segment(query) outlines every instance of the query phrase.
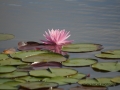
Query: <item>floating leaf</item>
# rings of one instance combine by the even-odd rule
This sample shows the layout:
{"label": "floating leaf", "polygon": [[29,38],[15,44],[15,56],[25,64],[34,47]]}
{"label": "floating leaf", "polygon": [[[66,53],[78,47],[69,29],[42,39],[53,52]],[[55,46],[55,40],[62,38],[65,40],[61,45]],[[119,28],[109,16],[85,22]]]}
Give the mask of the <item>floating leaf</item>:
{"label": "floating leaf", "polygon": [[36,55],[42,53],[46,53],[47,51],[34,50],[29,50],[31,51],[19,51],[15,53],[9,55],[13,58],[17,58],[22,59],[28,56]]}
{"label": "floating leaf", "polygon": [[45,69],[37,70],[33,70],[29,72],[31,76],[42,77],[50,77],[63,76],[68,76],[77,74],[77,71],[73,69],[65,68],[52,68],[52,73],[49,71]]}
{"label": "floating leaf", "polygon": [[43,82],[26,82],[28,83],[21,84],[20,87],[26,89],[32,90],[37,89],[46,89],[52,87],[57,87],[59,85],[57,83],[53,83]]}
{"label": "floating leaf", "polygon": [[119,83],[120,85],[120,76],[118,76],[111,79],[111,81],[115,83]]}
{"label": "floating leaf", "polygon": [[86,78],[88,79],[83,79],[78,81],[79,84],[89,86],[111,86],[116,84],[110,81],[112,79],[110,78],[88,78],[90,79]]}
{"label": "floating leaf", "polygon": [[95,56],[99,58],[110,59],[120,59],[120,55],[116,54],[108,54],[102,53],[100,54],[96,54]]}
{"label": "floating leaf", "polygon": [[14,35],[10,34],[8,34],[0,33],[0,41],[5,40],[13,39],[14,37]]}
{"label": "floating leaf", "polygon": [[14,78],[18,77],[27,76],[29,74],[26,72],[22,72],[14,71],[14,72],[2,74],[0,74],[0,78]]}
{"label": "floating leaf", "polygon": [[14,86],[12,87],[18,86],[23,83],[16,81],[7,81],[9,82],[5,82],[4,84],[10,86]]}
{"label": "floating leaf", "polygon": [[33,67],[33,69],[44,69],[42,68],[46,69],[50,67],[53,67],[51,68],[56,67],[54,68],[58,67],[62,67],[62,64],[58,62],[41,62],[39,63],[35,63],[31,64],[31,67]]}
{"label": "floating leaf", "polygon": [[61,62],[66,60],[66,58],[60,54],[54,53],[41,53],[41,54],[30,56],[23,59],[24,62],[51,62],[52,61],[57,62]]}
{"label": "floating leaf", "polygon": [[16,68],[12,66],[0,66],[0,73],[6,73],[11,72],[16,70]]}
{"label": "floating leaf", "polygon": [[2,84],[9,81],[14,81],[11,79],[0,78],[0,84]]}
{"label": "floating leaf", "polygon": [[88,58],[72,58],[74,59],[70,59],[64,62],[62,62],[62,65],[67,66],[86,66],[91,65],[97,62],[97,60]]}
{"label": "floating leaf", "polygon": [[58,85],[62,85],[75,83],[79,80],[72,78],[60,77],[51,77],[53,78],[49,78],[45,79],[45,82],[54,82],[60,84]]}
{"label": "floating leaf", "polygon": [[17,59],[8,58],[4,60],[0,60],[0,65],[26,65],[28,63],[25,63]]}
{"label": "floating leaf", "polygon": [[29,80],[29,82],[36,81],[40,81],[44,78],[38,78],[30,76],[23,76],[25,77],[21,77],[14,79],[18,81],[19,80],[23,80],[28,82]]}
{"label": "floating leaf", "polygon": [[11,86],[3,84],[0,84],[0,90],[18,90],[18,88],[16,87]]}
{"label": "floating leaf", "polygon": [[0,54],[0,60],[3,60],[9,58],[8,55],[4,54]]}
{"label": "floating leaf", "polygon": [[100,62],[102,63],[97,63],[92,65],[93,70],[94,69],[106,71],[119,71],[120,69],[120,63],[118,62]]}
{"label": "floating leaf", "polygon": [[89,86],[78,86],[76,87],[70,88],[70,90],[108,90],[107,87],[99,87],[97,86],[98,87],[93,86],[95,87]]}
{"label": "floating leaf", "polygon": [[68,78],[80,79],[87,77],[86,76],[86,75],[82,73],[78,73],[76,74],[71,76]]}
{"label": "floating leaf", "polygon": [[98,44],[84,43],[77,43],[79,44],[74,44],[64,45],[62,49],[62,51],[71,52],[88,52],[100,50],[102,49],[102,45]]}

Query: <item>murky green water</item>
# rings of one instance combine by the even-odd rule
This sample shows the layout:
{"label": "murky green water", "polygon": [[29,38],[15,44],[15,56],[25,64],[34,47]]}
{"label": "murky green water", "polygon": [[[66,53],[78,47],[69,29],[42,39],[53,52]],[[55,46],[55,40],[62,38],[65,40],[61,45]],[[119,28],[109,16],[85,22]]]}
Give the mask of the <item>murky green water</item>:
{"label": "murky green water", "polygon": [[[7,33],[14,34],[15,38],[11,40],[5,41],[0,42],[0,49],[1,51],[7,48],[13,47],[17,47],[17,43],[20,41],[35,41],[40,42],[41,39],[44,39],[43,35],[46,30],[50,29],[65,29],[68,31],[70,31],[71,35],[70,39],[74,40],[74,43],[81,43],[85,42],[90,43],[95,43],[102,44],[104,48],[103,50],[116,49],[120,48],[120,0],[33,0],[0,0],[0,33]],[[76,68],[79,72],[86,73],[86,74],[90,73],[92,78],[93,77],[118,76],[120,73],[118,72],[112,72],[106,73],[96,72],[91,69],[91,68],[87,67],[83,67],[81,68]],[[99,62],[106,62],[105,60],[94,57],[94,54],[99,53],[101,52],[99,51],[95,52],[87,53],[78,53],[76,54],[70,53],[70,58],[77,57],[84,57],[95,58],[99,60]],[[120,86],[116,86],[114,87],[110,87],[109,90],[119,90]],[[70,85],[64,86],[60,86],[62,87],[66,90],[71,87],[76,86],[76,83],[75,85],[68,86]],[[106,60],[109,61],[111,60]]]}

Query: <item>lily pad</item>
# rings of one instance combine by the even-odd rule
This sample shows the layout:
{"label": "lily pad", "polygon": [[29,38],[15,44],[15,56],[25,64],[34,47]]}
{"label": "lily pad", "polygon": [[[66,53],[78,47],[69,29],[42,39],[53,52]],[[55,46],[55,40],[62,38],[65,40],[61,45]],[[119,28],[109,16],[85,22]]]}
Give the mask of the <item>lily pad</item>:
{"label": "lily pad", "polygon": [[99,87],[97,86],[98,87],[93,86],[95,87],[89,86],[78,86],[76,87],[70,88],[70,90],[108,90],[107,87]]}
{"label": "lily pad", "polygon": [[4,54],[0,54],[0,60],[3,60],[9,58],[8,55]]}
{"label": "lily pad", "polygon": [[95,69],[102,71],[114,71],[112,72],[116,71],[120,71],[120,62],[100,62],[95,64],[94,65],[93,63],[92,68]]}
{"label": "lily pad", "polygon": [[14,81],[11,79],[0,78],[0,84],[2,84],[9,81]]}
{"label": "lily pad", "polygon": [[68,78],[80,79],[87,77],[86,76],[86,75],[82,73],[78,73],[76,74],[71,76]]}
{"label": "lily pad", "polygon": [[40,53],[42,54],[34,55],[30,56],[23,59],[22,61],[27,62],[51,62],[52,61],[57,62],[61,62],[66,60],[66,58],[60,54],[54,53]]}
{"label": "lily pad", "polygon": [[40,81],[44,78],[38,78],[29,76],[25,76],[23,77],[15,78],[15,80],[20,81],[18,80],[23,80],[27,82]]}
{"label": "lily pad", "polygon": [[15,87],[20,85],[21,84],[23,83],[16,81],[10,81],[3,83],[6,85]]}
{"label": "lily pad", "polygon": [[50,77],[63,76],[68,76],[77,74],[77,71],[73,69],[65,68],[52,68],[49,70],[45,69],[37,70],[33,70],[29,72],[31,76],[40,77]]}
{"label": "lily pad", "polygon": [[21,84],[20,87],[26,89],[32,90],[37,89],[46,89],[52,87],[57,87],[59,85],[57,83],[53,83],[43,82],[26,82],[28,83]]}
{"label": "lily pad", "polygon": [[8,73],[0,74],[0,78],[14,78],[18,77],[27,76],[28,74],[28,72],[23,72],[13,71],[15,72]]}
{"label": "lily pad", "polygon": [[29,63],[25,63],[17,59],[8,58],[4,60],[0,60],[0,65],[25,65]]}
{"label": "lily pad", "polygon": [[73,44],[65,45],[62,47],[62,51],[71,52],[86,52],[97,51],[102,49],[102,45],[98,44],[86,43],[80,43],[76,44]]}
{"label": "lily pad", "polygon": [[109,54],[105,53],[102,53],[94,55],[99,58],[108,59],[120,59],[120,54]]}
{"label": "lily pad", "polygon": [[3,84],[0,84],[0,90],[18,90],[18,88],[16,87],[11,86]]}
{"label": "lily pad", "polygon": [[77,83],[78,79],[71,78],[61,77],[51,77],[53,78],[49,78],[45,79],[45,82],[54,82],[60,84],[58,85],[63,85],[68,84]]}
{"label": "lily pad", "polygon": [[36,55],[42,53],[46,53],[47,51],[34,50],[29,50],[31,51],[19,51],[15,53],[9,55],[13,58],[17,58],[22,59],[29,56]]}
{"label": "lily pad", "polygon": [[111,81],[115,83],[119,83],[120,85],[120,76],[118,76],[111,79]]}
{"label": "lily pad", "polygon": [[[4,73],[12,72],[16,70],[16,68],[12,66],[0,66],[0,73]],[[2,74],[0,74],[0,75],[1,75]]]}
{"label": "lily pad", "polygon": [[87,86],[112,86],[116,84],[110,81],[112,79],[110,78],[88,78],[90,79],[86,78],[88,79],[83,79],[78,81],[79,84]]}
{"label": "lily pad", "polygon": [[91,65],[98,62],[96,61],[98,60],[87,58],[74,58],[70,59],[64,62],[62,62],[62,65],[67,66],[87,66]]}
{"label": "lily pad", "polygon": [[32,63],[31,66],[33,69],[46,69],[50,67],[54,68],[58,67],[61,68],[62,66],[62,64],[58,62],[42,62],[38,63]]}
{"label": "lily pad", "polygon": [[5,40],[13,39],[14,37],[14,35],[10,34],[8,34],[0,33],[0,41]]}

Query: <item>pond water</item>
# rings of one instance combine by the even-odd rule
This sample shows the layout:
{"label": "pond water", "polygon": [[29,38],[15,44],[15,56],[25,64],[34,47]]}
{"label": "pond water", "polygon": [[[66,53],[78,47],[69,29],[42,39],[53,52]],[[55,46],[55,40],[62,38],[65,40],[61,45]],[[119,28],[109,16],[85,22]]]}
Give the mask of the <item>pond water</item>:
{"label": "pond water", "polygon": [[[15,38],[11,40],[5,41],[1,41],[0,44],[0,51],[2,52],[4,49],[14,47],[16,48],[19,41],[35,41],[40,42],[40,40],[44,39],[43,35],[46,30],[51,29],[64,29],[68,31],[70,31],[71,37],[68,39],[73,40],[74,40],[74,43],[93,43],[102,44],[104,48],[103,50],[118,49],[120,49],[120,0],[33,0],[0,0],[0,33],[9,33],[15,35]],[[87,74],[91,73],[90,74],[91,77],[112,77],[120,75],[120,73],[118,72],[113,72],[105,73],[97,72],[93,71],[90,67],[82,67],[80,68],[74,68],[76,69],[80,72]],[[105,62],[109,61],[111,62],[114,60],[105,60],[94,57],[94,54],[99,53],[101,52],[99,51],[95,51],[97,52],[81,53],[74,54],[69,52],[70,58],[79,57],[85,57],[94,58],[98,60],[100,62]],[[71,87],[76,86],[78,85],[74,84],[73,85],[59,86],[67,90]],[[120,90],[120,85],[113,87],[109,87],[109,90]]]}

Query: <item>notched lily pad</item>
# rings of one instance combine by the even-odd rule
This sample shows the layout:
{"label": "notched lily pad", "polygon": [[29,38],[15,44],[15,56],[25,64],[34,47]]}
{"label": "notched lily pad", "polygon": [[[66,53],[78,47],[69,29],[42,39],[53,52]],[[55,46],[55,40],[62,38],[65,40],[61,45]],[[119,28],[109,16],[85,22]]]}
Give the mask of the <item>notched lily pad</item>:
{"label": "notched lily pad", "polygon": [[18,77],[27,76],[28,74],[28,72],[19,72],[21,71],[17,72],[19,71],[13,71],[15,72],[8,73],[0,74],[0,78],[14,78]]}
{"label": "notched lily pad", "polygon": [[[0,73],[4,73],[12,72],[16,70],[16,68],[12,66],[0,66]],[[1,75],[2,74],[0,74],[0,75]]]}
{"label": "notched lily pad", "polygon": [[109,71],[115,72],[116,71],[120,71],[120,62],[98,62],[100,63],[93,64],[92,67],[94,69],[96,69],[100,71],[108,71],[111,72]]}
{"label": "notched lily pad", "polygon": [[89,86],[78,86],[76,87],[70,88],[70,90],[108,90],[107,87],[99,87],[97,86],[98,87],[93,86],[95,87]]}
{"label": "notched lily pad", "polygon": [[50,77],[63,76],[68,76],[77,74],[77,71],[73,69],[65,68],[52,68],[50,69],[48,71],[48,69],[34,70],[33,70],[28,73],[32,76],[39,77]]}
{"label": "notched lily pad", "polygon": [[12,39],[14,38],[14,35],[10,34],[8,34],[0,33],[0,41]]}
{"label": "notched lily pad", "polygon": [[25,63],[20,60],[16,59],[8,58],[4,60],[0,60],[0,66],[5,65],[25,65],[29,63]]}
{"label": "notched lily pad", "polygon": [[78,81],[79,84],[87,86],[112,86],[116,84],[110,81],[112,79],[110,78],[88,78],[90,79],[86,78],[88,79],[83,79]]}
{"label": "notched lily pad", "polygon": [[96,59],[84,58],[72,58],[74,59],[70,59],[64,62],[62,62],[62,65],[67,66],[87,66],[91,65],[98,62],[97,61]]}
{"label": "notched lily pad", "polygon": [[58,87],[58,84],[56,83],[50,82],[52,83],[44,82],[26,82],[28,83],[21,84],[20,87],[24,89],[32,90],[36,89],[34,90],[39,89],[46,89],[52,87]]}
{"label": "notched lily pad", "polygon": [[51,62],[52,61],[57,62],[61,62],[66,60],[66,58],[60,54],[54,53],[40,53],[42,54],[34,55],[30,56],[23,59],[22,61],[27,62]]}
{"label": "notched lily pad", "polygon": [[62,67],[62,64],[58,62],[42,62],[38,63],[32,63],[31,66],[33,69],[46,69],[50,67],[55,68],[57,67],[60,68]]}
{"label": "notched lily pad", "polygon": [[102,45],[98,44],[86,43],[77,43],[79,44],[74,44],[64,45],[62,49],[62,51],[71,52],[86,52],[97,51],[102,49]]}
{"label": "notched lily pad", "polygon": [[103,51],[99,54],[94,55],[99,58],[110,59],[120,59],[120,49],[114,49],[116,50],[111,50]]}
{"label": "notched lily pad", "polygon": [[3,60],[9,58],[8,55],[4,54],[1,53],[0,56],[0,60]]}
{"label": "notched lily pad", "polygon": [[31,51],[19,51],[15,53],[9,55],[13,58],[17,58],[22,59],[29,56],[36,55],[42,53],[46,53],[47,51],[34,50],[29,50]]}
{"label": "notched lily pad", "polygon": [[118,76],[111,79],[111,81],[115,83],[119,83],[120,85],[120,76]]}
{"label": "notched lily pad", "polygon": [[69,78],[63,77],[54,77],[50,78],[47,78],[46,80],[46,77],[44,81],[47,82],[54,82],[60,84],[58,85],[63,85],[68,84],[77,83],[78,79],[71,78],[67,77]]}

